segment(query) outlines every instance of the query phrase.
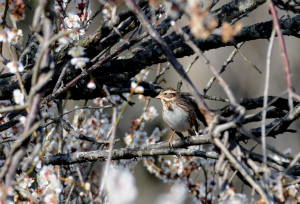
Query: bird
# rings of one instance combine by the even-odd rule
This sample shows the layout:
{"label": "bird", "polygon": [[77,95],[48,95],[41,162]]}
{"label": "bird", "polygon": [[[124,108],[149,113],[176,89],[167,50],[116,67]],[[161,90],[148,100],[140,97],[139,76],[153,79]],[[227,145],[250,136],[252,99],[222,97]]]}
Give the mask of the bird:
{"label": "bird", "polygon": [[173,131],[173,132],[169,140],[169,146],[172,147],[173,136],[175,132],[180,138],[185,138],[181,132],[188,131],[189,136],[193,135],[194,131],[193,128],[194,126],[197,135],[199,127],[198,119],[207,127],[207,123],[205,117],[201,112],[198,107],[197,103],[190,93],[186,92],[177,92],[173,87],[169,87],[162,90],[156,98],[161,100],[162,104],[162,113],[163,119],[167,124]]}

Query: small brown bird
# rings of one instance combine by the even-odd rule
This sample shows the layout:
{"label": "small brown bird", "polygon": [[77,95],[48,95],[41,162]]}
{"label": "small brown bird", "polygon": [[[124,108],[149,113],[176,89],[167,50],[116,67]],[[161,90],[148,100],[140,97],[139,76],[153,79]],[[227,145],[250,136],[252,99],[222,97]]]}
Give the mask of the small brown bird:
{"label": "small brown bird", "polygon": [[162,112],[163,118],[165,122],[169,125],[173,132],[169,141],[169,146],[173,147],[172,146],[173,136],[175,132],[179,136],[182,138],[184,137],[182,133],[188,130],[189,136],[196,132],[192,131],[194,126],[198,134],[199,123],[198,122],[199,119],[206,127],[207,125],[204,115],[200,111],[195,100],[190,93],[184,92],[177,92],[174,88],[169,87],[162,90],[156,98],[160,99],[163,105]]}

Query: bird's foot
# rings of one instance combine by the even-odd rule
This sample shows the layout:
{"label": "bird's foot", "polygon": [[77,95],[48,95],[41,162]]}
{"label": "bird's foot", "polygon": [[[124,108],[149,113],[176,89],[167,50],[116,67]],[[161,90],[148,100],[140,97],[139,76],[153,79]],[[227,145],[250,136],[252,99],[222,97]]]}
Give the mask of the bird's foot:
{"label": "bird's foot", "polygon": [[172,136],[169,140],[169,147],[172,148],[173,148],[173,144],[172,144],[174,139],[173,138]]}
{"label": "bird's foot", "polygon": [[175,132],[175,130],[174,130],[169,140],[169,147],[172,148],[173,148],[173,144],[172,144],[174,139],[173,136]]}

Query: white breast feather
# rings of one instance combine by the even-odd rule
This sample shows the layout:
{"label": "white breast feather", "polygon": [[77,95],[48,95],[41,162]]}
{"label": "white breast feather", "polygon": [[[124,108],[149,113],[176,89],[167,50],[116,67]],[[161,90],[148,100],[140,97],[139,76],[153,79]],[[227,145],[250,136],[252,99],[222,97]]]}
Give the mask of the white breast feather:
{"label": "white breast feather", "polygon": [[176,108],[173,107],[173,103],[172,106],[173,110],[172,111],[166,108],[164,111],[164,118],[167,124],[174,130],[180,132],[184,132],[190,129],[190,124],[189,124],[186,112],[181,108],[176,107]]}

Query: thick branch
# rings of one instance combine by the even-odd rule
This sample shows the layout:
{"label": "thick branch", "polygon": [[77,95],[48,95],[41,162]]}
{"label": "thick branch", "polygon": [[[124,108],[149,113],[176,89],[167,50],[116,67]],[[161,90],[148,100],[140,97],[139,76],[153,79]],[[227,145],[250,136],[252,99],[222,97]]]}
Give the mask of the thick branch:
{"label": "thick branch", "polygon": [[[161,50],[157,47],[150,46],[148,47],[141,47],[137,50],[132,52],[133,56],[123,59],[114,59],[107,62],[96,67],[92,74],[98,84],[105,84],[110,87],[115,87],[130,88],[129,80],[142,69],[147,66],[167,61]],[[205,40],[192,40],[202,51],[214,49],[222,47],[235,45],[242,42],[260,39],[269,39],[272,29],[272,21],[268,21],[243,28],[242,32],[238,35],[234,37],[233,41],[226,44],[222,43],[220,35],[213,35]],[[104,95],[98,90],[91,90],[87,88],[87,84],[89,81],[89,77],[84,77],[86,78],[75,85],[77,86],[70,89],[71,93],[76,93],[69,96],[72,99],[78,100],[81,99],[91,99],[97,97],[101,97]],[[163,39],[168,43],[176,58],[193,55],[194,53],[186,44],[182,42],[181,38],[174,33],[173,33]],[[300,17],[299,15],[292,18],[280,20],[280,25],[284,35],[296,35],[300,30]],[[10,99],[12,91],[18,87],[17,83],[11,85],[5,86],[0,89],[0,100]],[[69,80],[73,79],[79,71],[74,71],[71,66],[67,71],[67,75],[66,79]],[[30,72],[28,75],[24,77],[25,88],[30,89]],[[46,90],[47,93],[51,92],[55,83],[50,83]],[[57,67],[55,72],[59,73],[61,71],[62,67]],[[64,99],[67,94],[61,94],[58,98]],[[185,32],[189,30],[188,28],[184,28]]]}
{"label": "thick branch", "polygon": [[[191,145],[210,144],[210,138],[207,136],[196,136],[196,137],[174,140],[173,144],[174,148],[169,148],[169,144],[168,141],[160,142],[156,144],[152,144],[136,148],[128,148],[114,149],[112,159],[128,159],[140,157],[144,156],[165,155],[171,155],[194,156],[199,156],[205,158],[211,158],[218,159],[218,153],[214,152],[207,153],[202,151],[186,149],[181,149]],[[66,154],[46,155],[45,157],[45,161],[47,164],[60,165],[66,165],[76,163],[88,162],[99,161],[103,161],[107,159],[108,153],[106,150],[99,150],[101,151],[82,152],[78,152]],[[181,147],[177,149],[177,147]]]}
{"label": "thick branch", "polygon": [[243,0],[239,1],[232,1],[218,9],[212,12],[215,16],[218,21],[219,25],[220,24],[223,22],[230,22],[233,20],[254,10],[259,6],[265,3],[267,1],[265,0]]}

